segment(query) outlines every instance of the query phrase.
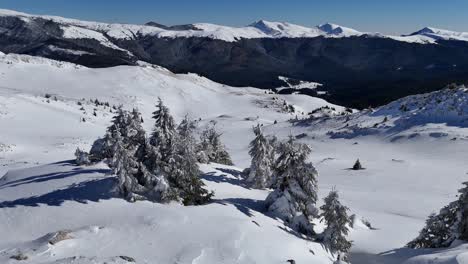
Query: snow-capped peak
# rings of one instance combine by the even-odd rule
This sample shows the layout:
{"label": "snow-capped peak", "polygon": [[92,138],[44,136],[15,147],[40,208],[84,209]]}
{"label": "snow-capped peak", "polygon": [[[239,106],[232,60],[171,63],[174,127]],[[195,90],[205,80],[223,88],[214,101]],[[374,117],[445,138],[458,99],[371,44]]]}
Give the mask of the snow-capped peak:
{"label": "snow-capped peak", "polygon": [[326,23],[318,26],[316,27],[329,35],[340,35],[344,36],[361,35],[362,33],[356,30],[338,25],[330,23]]}
{"label": "snow-capped peak", "polygon": [[269,36],[276,37],[315,37],[321,35],[319,31],[315,28],[310,28],[286,22],[272,22],[264,20],[260,20],[249,25],[249,26],[257,29]]}
{"label": "snow-capped peak", "polygon": [[138,35],[143,36],[148,35],[156,37],[168,38],[187,37],[203,37],[221,40],[231,42],[241,39],[268,38],[313,38],[321,36],[325,37],[334,38],[368,35],[380,38],[391,38],[398,41],[417,43],[435,43],[438,39],[468,41],[468,33],[452,31],[428,27],[407,36],[390,36],[373,33],[363,33],[353,29],[330,23],[326,23],[315,27],[308,27],[286,22],[273,22],[265,20],[260,20],[244,27],[234,27],[218,25],[206,23],[200,23],[167,27],[163,25],[152,23],[145,25],[117,24],[111,24],[98,22],[84,21],[54,16],[34,15],[8,10],[0,9],[0,16],[15,16],[27,22],[29,22],[37,18],[51,20],[59,24],[64,31],[66,38],[86,38],[95,39],[99,41],[109,48],[120,50],[108,37],[115,39],[131,39]]}
{"label": "snow-capped peak", "polygon": [[468,33],[466,32],[459,32],[442,29],[431,27],[424,27],[424,28],[409,35],[413,36],[417,36],[420,35],[430,37],[436,39],[455,40],[468,41]]}
{"label": "snow-capped peak", "polygon": [[304,37],[327,36],[334,37],[338,36],[343,37],[358,35],[362,35],[363,33],[353,29],[334,24],[328,23],[317,26],[311,28],[285,22],[272,22],[264,20],[260,20],[253,23],[249,26],[255,28],[270,36],[279,37]]}

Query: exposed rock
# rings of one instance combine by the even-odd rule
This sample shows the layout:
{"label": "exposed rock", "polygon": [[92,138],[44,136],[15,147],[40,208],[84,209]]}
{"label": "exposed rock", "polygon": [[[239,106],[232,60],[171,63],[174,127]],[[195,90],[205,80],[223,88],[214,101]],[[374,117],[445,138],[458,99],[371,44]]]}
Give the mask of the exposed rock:
{"label": "exposed rock", "polygon": [[74,238],[70,235],[71,231],[67,230],[62,230],[50,235],[52,235],[52,236],[49,240],[49,244],[54,245],[60,242],[66,240]]}
{"label": "exposed rock", "polygon": [[119,256],[120,258],[128,262],[136,262],[134,258],[126,256]]}
{"label": "exposed rock", "polygon": [[23,261],[28,259],[28,256],[27,256],[22,253],[18,253],[17,255],[14,255],[9,258],[14,259],[18,261]]}

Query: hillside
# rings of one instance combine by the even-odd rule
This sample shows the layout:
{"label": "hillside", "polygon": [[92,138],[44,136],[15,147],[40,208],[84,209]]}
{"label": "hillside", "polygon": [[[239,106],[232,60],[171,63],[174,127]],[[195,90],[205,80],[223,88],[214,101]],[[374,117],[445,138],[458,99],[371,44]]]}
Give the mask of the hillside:
{"label": "hillside", "polygon": [[[261,203],[269,192],[247,189],[239,177],[239,171],[249,166],[248,145],[253,136],[252,126],[262,123],[266,134],[285,138],[292,134],[313,148],[311,160],[319,173],[319,201],[333,188],[338,188],[344,203],[358,219],[349,236],[354,242],[351,254],[351,263],[454,263],[455,259],[463,260],[466,243],[444,250],[411,250],[402,247],[417,235],[428,215],[454,199],[462,181],[466,181],[468,148],[468,134],[466,120],[466,89],[460,88],[405,98],[372,111],[363,111],[341,116],[344,108],[310,96],[273,94],[251,87],[237,88],[219,84],[194,74],[174,74],[163,68],[146,64],[97,69],[30,56],[9,54],[0,56],[0,221],[0,234],[6,234],[0,242],[0,262],[19,263],[9,257],[21,253],[29,256],[25,263],[127,263],[129,256],[139,263],[167,262],[192,263],[285,263],[289,259],[295,259],[297,263],[332,263],[329,254],[317,243],[300,238],[286,228],[281,221],[269,217]],[[105,163],[90,167],[79,167],[70,162],[77,146],[88,150],[93,140],[103,135],[112,115],[112,106],[122,104],[128,109],[136,106],[142,111],[146,131],[151,132],[153,123],[150,117],[159,96],[165,101],[178,122],[187,113],[199,121],[200,128],[214,120],[223,133],[222,138],[233,158],[236,167],[226,167],[215,164],[201,166],[208,189],[216,191],[215,203],[197,207],[186,207],[139,202],[131,204],[112,193],[114,179]],[[60,230],[72,238],[51,245],[49,241],[58,236]],[[358,157],[366,169],[361,171],[348,170]],[[373,230],[364,225],[360,218],[370,220]],[[373,127],[375,123],[382,122],[386,116],[388,124]],[[395,140],[396,136],[419,134]],[[313,111],[315,118],[306,120]],[[364,133],[374,128],[377,132]],[[350,132],[354,126],[356,133]]]}

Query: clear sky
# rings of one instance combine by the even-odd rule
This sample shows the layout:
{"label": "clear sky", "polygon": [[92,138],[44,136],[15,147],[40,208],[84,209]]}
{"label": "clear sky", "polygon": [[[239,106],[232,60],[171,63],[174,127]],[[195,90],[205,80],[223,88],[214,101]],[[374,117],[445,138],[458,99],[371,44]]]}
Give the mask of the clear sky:
{"label": "clear sky", "polygon": [[468,32],[468,0],[322,0],[318,1],[312,0],[169,0],[162,1],[157,0],[0,0],[0,8],[9,9],[35,14],[47,14],[88,20],[108,22],[135,23],[139,24],[151,21],[169,25],[200,22],[205,22],[235,26],[246,25],[261,19],[273,21],[286,21],[307,26],[312,26],[327,22],[335,23],[354,28],[361,31],[379,32],[390,34],[401,34],[414,32],[425,26],[430,26],[459,31]]}

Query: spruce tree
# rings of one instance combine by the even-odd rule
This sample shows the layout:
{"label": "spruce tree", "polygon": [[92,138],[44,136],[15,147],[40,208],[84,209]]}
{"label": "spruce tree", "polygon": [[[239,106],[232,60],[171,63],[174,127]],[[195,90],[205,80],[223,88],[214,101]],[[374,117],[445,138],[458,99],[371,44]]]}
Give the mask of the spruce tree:
{"label": "spruce tree", "polygon": [[361,164],[359,159],[358,158],[352,168],[354,170],[362,170],[363,168]]}
{"label": "spruce tree", "polygon": [[162,169],[165,170],[169,162],[169,158],[170,158],[174,151],[174,146],[176,134],[176,127],[175,122],[170,112],[168,107],[164,105],[160,97],[158,100],[157,109],[153,114],[153,118],[155,121],[154,129],[149,141],[152,146],[156,148],[159,153],[159,161],[155,160],[154,162],[159,162]]}
{"label": "spruce tree", "polygon": [[221,136],[222,134],[217,131],[214,125],[206,128],[202,133],[201,138],[201,142],[198,149],[198,154],[199,160],[201,163],[204,156],[208,159],[208,162],[212,162],[227,165],[233,165],[231,158],[224,145],[221,141]]}
{"label": "spruce tree", "polygon": [[273,167],[274,149],[270,142],[264,135],[261,130],[260,125],[258,125],[252,129],[254,130],[255,138],[250,143],[250,148],[249,153],[252,158],[249,174],[247,180],[248,183],[255,188],[261,189],[270,187],[272,182]]}
{"label": "spruce tree", "polygon": [[112,124],[108,127],[105,135],[103,139],[99,139],[94,142],[90,152],[91,159],[94,161],[99,161],[105,159],[112,159],[115,153],[113,146],[116,142],[117,133],[121,138],[123,146],[128,150],[132,156],[139,148],[145,144],[146,139],[144,130],[139,119],[140,113],[134,108],[131,114],[130,112],[123,110],[121,106],[112,120]]}
{"label": "spruce tree", "polygon": [[407,246],[413,248],[435,248],[448,247],[457,239],[468,241],[468,182],[465,182],[463,188],[459,190],[459,198],[455,201],[444,207],[440,210],[438,214],[431,214],[426,221],[425,227],[421,230],[419,236],[408,244]]}
{"label": "spruce tree", "polygon": [[88,165],[90,164],[89,155],[87,152],[83,151],[79,148],[77,148],[75,152],[76,161],[77,165]]}
{"label": "spruce tree", "polygon": [[[146,180],[150,178],[149,188],[152,188],[151,193],[155,200],[162,202],[179,201],[180,199],[178,190],[170,182],[170,176],[175,170],[174,160],[173,156],[175,152],[176,134],[175,121],[171,115],[168,107],[164,105],[162,100],[159,97],[156,111],[152,113],[155,121],[154,129],[152,134],[144,148],[139,155],[143,157],[143,162],[146,170],[141,172],[142,176],[140,177]],[[141,121],[141,117],[137,119]]]}
{"label": "spruce tree", "polygon": [[213,194],[204,189],[204,184],[199,176],[200,172],[197,161],[196,150],[196,143],[193,135],[195,126],[193,121],[186,116],[178,127],[176,132],[178,132],[175,143],[175,150],[173,155],[170,160],[170,166],[169,183],[178,189],[184,205],[198,205],[203,204],[209,201]]}
{"label": "spruce tree", "polygon": [[349,209],[341,204],[339,200],[339,196],[337,190],[332,190],[329,194],[324,200],[325,204],[319,208],[323,211],[320,216],[327,226],[323,233],[323,241],[324,243],[332,253],[339,255],[339,260],[347,260],[347,254],[351,248],[352,244],[346,237],[349,231],[348,225],[351,225],[351,220],[347,213]]}
{"label": "spruce tree", "polygon": [[130,200],[134,200],[135,194],[139,191],[138,184],[134,176],[137,171],[137,162],[130,156],[128,152],[124,146],[122,136],[121,138],[120,132],[117,131],[115,135],[115,143],[113,147],[114,154],[112,161],[112,168],[113,172],[118,178],[118,189],[120,194],[126,198]]}
{"label": "spruce tree", "polygon": [[314,235],[312,220],[317,216],[318,212],[316,207],[317,195],[317,179],[318,173],[312,164],[306,161],[311,151],[307,145],[296,143],[291,135],[287,142],[281,144],[279,157],[276,163],[279,164],[276,180],[278,182],[275,190],[267,197],[266,202],[267,208],[273,215],[282,219],[294,229],[307,235]]}

